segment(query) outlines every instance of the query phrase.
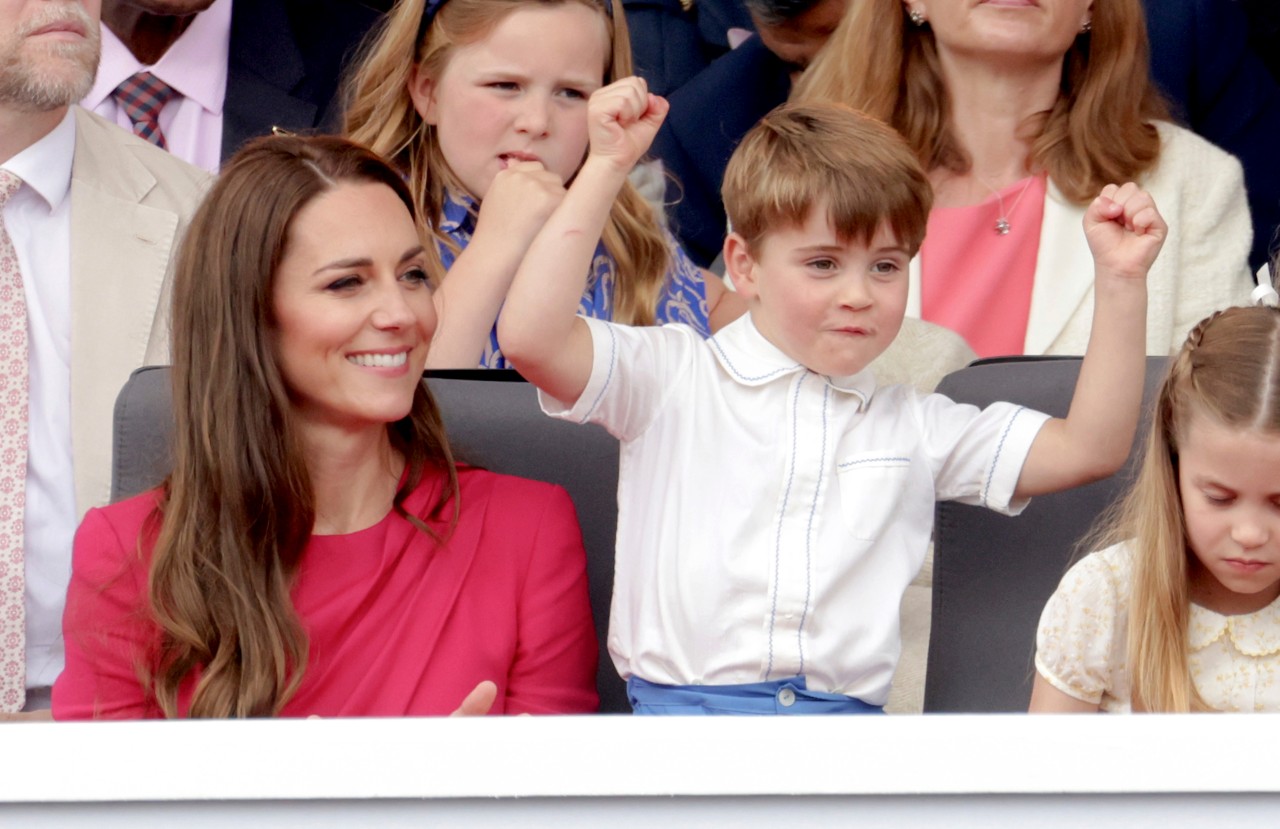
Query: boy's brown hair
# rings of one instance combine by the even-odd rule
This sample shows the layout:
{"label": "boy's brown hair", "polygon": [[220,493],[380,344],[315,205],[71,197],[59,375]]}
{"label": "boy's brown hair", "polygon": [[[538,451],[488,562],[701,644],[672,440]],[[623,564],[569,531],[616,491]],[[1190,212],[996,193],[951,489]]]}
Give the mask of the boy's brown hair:
{"label": "boy's brown hair", "polygon": [[728,163],[721,192],[732,230],[742,236],[755,254],[768,231],[803,225],[813,207],[825,205],[838,238],[844,243],[856,239],[868,245],[882,223],[887,223],[902,246],[914,256],[923,239],[933,199],[932,188],[914,153],[894,129],[846,106],[826,103],[785,104],[769,113],[747,133]]}

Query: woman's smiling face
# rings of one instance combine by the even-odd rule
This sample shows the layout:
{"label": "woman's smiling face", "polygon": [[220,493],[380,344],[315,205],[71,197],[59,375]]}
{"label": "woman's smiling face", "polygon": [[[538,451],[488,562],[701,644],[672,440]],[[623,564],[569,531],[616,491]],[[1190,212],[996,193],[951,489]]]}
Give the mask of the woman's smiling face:
{"label": "woman's smiling face", "polygon": [[304,423],[323,423],[354,429],[381,426],[407,416],[419,383],[437,320],[425,267],[427,258],[410,212],[394,191],[383,184],[340,182],[301,209],[291,223],[284,256],[276,272],[273,289],[277,359],[296,412]]}

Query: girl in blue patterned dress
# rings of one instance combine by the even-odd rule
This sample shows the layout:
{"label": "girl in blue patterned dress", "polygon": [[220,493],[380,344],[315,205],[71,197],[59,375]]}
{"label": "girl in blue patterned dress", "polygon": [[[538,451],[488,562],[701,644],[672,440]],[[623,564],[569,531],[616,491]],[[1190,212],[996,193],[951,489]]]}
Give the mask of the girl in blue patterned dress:
{"label": "girl in blue patterned dress", "polygon": [[[449,272],[436,295],[440,322],[428,366],[506,368],[493,327],[511,281],[537,231],[563,197],[587,150],[587,100],[593,91],[632,72],[628,36],[620,2],[605,0],[399,0],[356,75],[346,124],[347,134],[401,165],[437,240],[443,266]],[[716,277],[705,278],[661,224],[653,207],[629,184],[616,199],[594,257],[579,309],[582,315],[638,325],[685,323],[705,337],[713,327],[737,316],[743,308]]]}

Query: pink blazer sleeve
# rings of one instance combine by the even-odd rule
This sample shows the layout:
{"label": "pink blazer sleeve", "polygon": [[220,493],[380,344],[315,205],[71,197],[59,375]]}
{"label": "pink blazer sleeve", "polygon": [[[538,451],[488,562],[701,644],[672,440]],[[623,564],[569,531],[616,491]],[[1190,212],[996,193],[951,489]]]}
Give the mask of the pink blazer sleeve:
{"label": "pink blazer sleeve", "polygon": [[89,510],[74,538],[72,571],[63,621],[66,663],[53,688],[52,710],[55,720],[131,719],[161,716],[145,692],[139,670],[156,630],[147,613],[145,594],[147,567],[139,552],[139,522],[115,523],[114,517],[132,517],[130,508],[143,507],[149,512],[153,498],[136,499],[107,509]]}
{"label": "pink blazer sleeve", "polygon": [[515,655],[508,674],[505,693],[505,713],[588,713],[599,709],[595,684],[597,646],[588,595],[585,553],[576,514],[568,494],[560,488],[539,487],[547,495],[537,523],[532,529],[529,552],[519,590],[518,633]]}

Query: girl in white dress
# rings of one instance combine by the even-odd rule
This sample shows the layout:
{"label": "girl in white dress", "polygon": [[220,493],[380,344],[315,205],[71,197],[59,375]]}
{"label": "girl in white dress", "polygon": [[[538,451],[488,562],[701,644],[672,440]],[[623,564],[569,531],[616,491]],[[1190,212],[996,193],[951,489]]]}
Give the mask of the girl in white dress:
{"label": "girl in white dress", "polygon": [[1232,308],[1209,317],[1192,330],[1160,387],[1141,471],[1133,489],[1102,532],[1107,547],[1084,558],[1067,573],[1043,612],[1038,633],[1032,711],[1280,711],[1280,317],[1274,289],[1263,287],[1260,307]]}

